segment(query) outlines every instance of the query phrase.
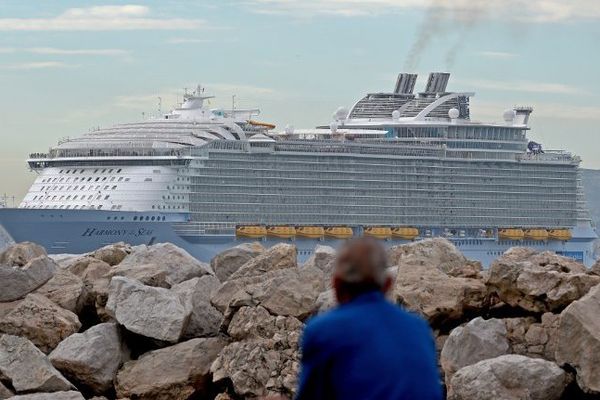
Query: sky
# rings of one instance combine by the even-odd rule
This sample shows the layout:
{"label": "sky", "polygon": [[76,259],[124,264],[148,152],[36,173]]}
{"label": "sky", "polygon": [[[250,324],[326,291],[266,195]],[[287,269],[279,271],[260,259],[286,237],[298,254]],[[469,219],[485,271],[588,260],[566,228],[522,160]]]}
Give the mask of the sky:
{"label": "sky", "polygon": [[0,193],[21,199],[36,176],[24,163],[29,153],[46,151],[61,138],[79,136],[93,128],[148,118],[160,111],[167,111],[179,101],[185,89],[201,84],[218,98],[212,100],[213,107],[230,107],[234,94],[237,107],[259,107],[262,113],[258,119],[277,124],[280,129],[289,124],[299,128],[328,124],[336,107],[350,107],[367,92],[391,91],[399,72],[419,72],[417,91],[430,71],[450,71],[449,91],[476,91],[471,103],[472,120],[501,121],[503,111],[515,105],[533,106],[530,137],[550,149],[566,149],[582,157],[582,167],[600,169],[600,0],[274,0],[116,1],[0,0]]}

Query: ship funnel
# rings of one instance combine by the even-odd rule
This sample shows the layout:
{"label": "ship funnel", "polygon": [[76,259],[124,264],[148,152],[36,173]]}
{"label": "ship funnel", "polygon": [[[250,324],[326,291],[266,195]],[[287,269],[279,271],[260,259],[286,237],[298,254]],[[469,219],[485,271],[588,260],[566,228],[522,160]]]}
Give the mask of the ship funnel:
{"label": "ship funnel", "polygon": [[400,73],[397,79],[394,91],[394,93],[399,94],[412,94],[414,89],[417,78],[417,74]]}
{"label": "ship funnel", "polygon": [[436,72],[434,73],[430,73],[425,90],[425,93],[431,94],[434,93],[446,93],[446,88],[449,80],[450,74],[448,73]]}
{"label": "ship funnel", "polygon": [[516,125],[523,125],[527,126],[528,124],[529,119],[531,112],[532,114],[533,108],[531,107],[515,107],[514,109],[515,115],[514,122],[512,122]]}

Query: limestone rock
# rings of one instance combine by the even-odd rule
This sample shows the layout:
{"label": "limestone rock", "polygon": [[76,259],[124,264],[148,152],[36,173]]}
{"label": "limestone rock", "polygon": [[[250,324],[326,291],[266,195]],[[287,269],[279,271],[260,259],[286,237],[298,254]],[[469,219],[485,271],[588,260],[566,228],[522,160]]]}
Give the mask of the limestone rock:
{"label": "limestone rock", "polygon": [[149,286],[166,288],[170,288],[172,281],[169,276],[170,272],[165,265],[153,264],[146,264],[142,265],[133,266],[129,265],[122,265],[114,267],[107,275],[108,279],[117,276],[122,276],[139,281],[143,284]]}
{"label": "limestone rock", "polygon": [[461,369],[452,377],[450,389],[448,395],[448,400],[470,400],[474,399],[483,400],[521,400],[525,399],[534,400],[559,400],[567,383],[566,373],[554,363],[546,360],[529,358],[521,355],[504,355],[496,358],[487,359]]}
{"label": "limestone rock", "polygon": [[485,320],[481,317],[477,317],[465,325],[452,330],[449,336],[445,341],[441,354],[441,364],[448,382],[454,373],[465,366],[471,365],[483,360],[507,354],[509,350],[509,343],[506,336],[507,334],[506,328],[502,320],[496,319]]}
{"label": "limestone rock", "polygon": [[280,243],[273,246],[264,252],[244,264],[235,272],[230,275],[229,279],[237,279],[247,277],[260,276],[270,271],[297,267],[297,248],[293,245],[285,243]]}
{"label": "limestone rock", "polygon": [[[210,378],[210,366],[227,342],[221,338],[202,338],[191,340],[166,348],[147,353],[137,360],[127,362],[119,372],[117,378],[116,390],[119,398],[126,397],[141,399],[162,399],[185,400],[194,395],[200,397],[205,390]],[[157,368],[161,369],[158,374]]]}
{"label": "limestone rock", "polygon": [[51,279],[34,292],[46,297],[63,308],[73,312],[78,313],[82,306],[83,299],[82,297],[85,293],[85,287],[82,279],[66,270],[58,268]]}
{"label": "limestone rock", "polygon": [[396,303],[402,304],[410,310],[417,312],[423,316],[432,324],[444,323],[445,321],[459,319],[468,311],[486,309],[488,301],[487,289],[482,281],[478,279],[450,276],[438,269],[429,265],[415,264],[403,262],[398,265],[398,271],[392,296]]}
{"label": "limestone rock", "polygon": [[61,391],[63,392],[45,393],[40,393],[21,395],[15,396],[10,398],[10,400],[85,400],[81,393],[74,391]]}
{"label": "limestone rock", "polygon": [[122,343],[117,325],[113,323],[103,323],[92,327],[83,333],[77,333],[70,336],[60,343],[54,351],[48,356],[53,365],[72,381],[89,389],[96,394],[104,393],[111,389],[119,367],[128,359],[128,354]]}
{"label": "limestone rock", "polygon": [[133,269],[139,266],[151,264],[158,266],[165,271],[167,275],[166,280],[170,286],[197,277],[213,273],[210,266],[197,260],[184,250],[170,243],[160,243],[150,246],[143,245],[131,247],[131,254],[127,255],[118,266],[119,270]]}
{"label": "limestone rock", "polygon": [[192,279],[173,286],[172,291],[180,295],[192,310],[191,316],[183,334],[183,338],[188,338],[214,336],[218,334],[220,326],[223,320],[223,314],[212,305],[210,301],[211,296],[218,290],[221,285],[219,281],[215,276],[210,275],[206,275],[199,278]]}
{"label": "limestone rock", "polygon": [[544,313],[541,318],[541,322],[537,322],[534,318],[530,317],[522,318],[507,318],[503,320],[505,324],[507,332],[507,338],[510,344],[511,353],[522,355],[535,358],[543,358],[547,360],[554,361],[557,342],[557,332],[560,315],[549,313]]}
{"label": "limestone rock", "polygon": [[239,309],[233,317],[228,327],[228,331],[229,336],[236,340],[252,339],[259,338],[273,338],[276,334],[285,335],[289,332],[300,331],[304,325],[299,320],[293,317],[275,316],[271,315],[264,307],[250,307],[244,306]]}
{"label": "limestone rock", "polygon": [[0,384],[0,400],[4,400],[10,398],[14,397],[14,393],[3,385],[1,381]]}
{"label": "limestone rock", "polygon": [[72,260],[65,264],[64,268],[75,275],[81,278],[85,282],[92,282],[103,277],[111,271],[111,266],[107,263],[101,260],[99,260],[90,256],[86,256],[82,257],[79,257]]}
{"label": "limestone rock", "polygon": [[45,297],[38,294],[29,294],[24,299],[9,303],[0,303],[0,332],[25,337],[34,343],[43,352],[48,353],[53,349],[65,338],[78,331],[81,326],[77,315],[60,307]]}
{"label": "limestone rock", "polygon": [[333,272],[337,255],[337,253],[335,249],[329,246],[317,245],[315,248],[314,252],[308,260],[303,264],[302,268],[310,267],[314,267],[319,269],[323,271],[327,276],[331,276]]}
{"label": "limestone rock", "polygon": [[578,386],[587,392],[600,393],[600,284],[582,298],[572,303],[561,313],[558,331],[556,358],[557,362],[562,365],[567,364],[575,368]]}
{"label": "limestone rock", "polygon": [[49,258],[44,254],[34,258],[32,256],[42,251],[35,245],[26,246],[22,243],[11,247],[4,252],[0,256],[5,262],[0,262],[0,302],[6,302],[21,299],[31,292],[38,288],[51,279],[57,267],[56,263]]}
{"label": "limestone rock", "polygon": [[332,309],[337,306],[337,301],[335,293],[333,289],[330,289],[326,291],[319,294],[316,301],[316,308],[318,313],[320,314]]}
{"label": "limestone rock", "polygon": [[13,244],[0,253],[0,265],[19,266],[24,266],[34,259],[43,256],[48,255],[43,247],[31,242],[23,242],[21,243]]}
{"label": "limestone rock", "polygon": [[588,272],[588,273],[593,275],[600,276],[600,260],[597,260]]}
{"label": "limestone rock", "polygon": [[131,246],[122,242],[109,245],[96,250],[89,255],[94,258],[102,261],[106,263],[111,266],[117,265],[123,261],[131,251]]}
{"label": "limestone rock", "polygon": [[252,259],[261,254],[265,251],[264,247],[258,242],[246,243],[233,247],[218,254],[212,259],[210,264],[218,279],[222,282],[226,281],[227,279],[243,265]]}
{"label": "limestone rock", "polygon": [[66,391],[74,389],[73,385],[62,376],[52,365],[46,356],[27,339],[10,335],[2,335],[0,338],[0,375],[10,380],[12,387],[18,392],[27,392],[38,391],[45,392]]}
{"label": "limestone rock", "polygon": [[511,249],[498,259],[493,262],[490,268],[487,284],[491,291],[495,292],[500,300],[514,307],[518,307],[531,312],[546,312],[559,311],[588,292],[590,288],[600,283],[600,277],[587,274],[585,267],[570,258],[560,256],[550,252],[535,253],[528,249]]}
{"label": "limestone rock", "polygon": [[178,342],[188,322],[192,310],[180,296],[164,288],[157,288],[144,285],[135,280],[118,276],[111,279],[106,307],[107,312],[129,331],[148,337],[167,342]]}

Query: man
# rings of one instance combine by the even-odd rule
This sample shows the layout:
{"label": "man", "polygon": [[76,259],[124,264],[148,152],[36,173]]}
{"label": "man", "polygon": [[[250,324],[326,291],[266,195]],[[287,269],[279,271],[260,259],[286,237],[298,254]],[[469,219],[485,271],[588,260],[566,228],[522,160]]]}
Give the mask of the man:
{"label": "man", "polygon": [[304,331],[301,348],[302,362],[297,400],[409,400],[442,400],[442,388],[437,368],[435,346],[429,326],[420,318],[403,310],[386,300],[384,295],[392,286],[392,279],[387,273],[387,256],[385,250],[377,241],[366,238],[361,238],[350,242],[339,251],[332,283],[340,306],[309,321]]}

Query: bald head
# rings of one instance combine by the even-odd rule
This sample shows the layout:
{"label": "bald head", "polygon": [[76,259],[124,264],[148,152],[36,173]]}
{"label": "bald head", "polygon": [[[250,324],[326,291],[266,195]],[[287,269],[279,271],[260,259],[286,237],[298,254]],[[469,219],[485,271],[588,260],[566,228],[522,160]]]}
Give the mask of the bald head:
{"label": "bald head", "polygon": [[334,271],[334,285],[339,302],[349,301],[357,295],[369,291],[378,290],[383,292],[387,291],[391,283],[390,279],[387,273],[388,262],[386,250],[377,240],[370,238],[358,238],[348,242],[339,250]]}

